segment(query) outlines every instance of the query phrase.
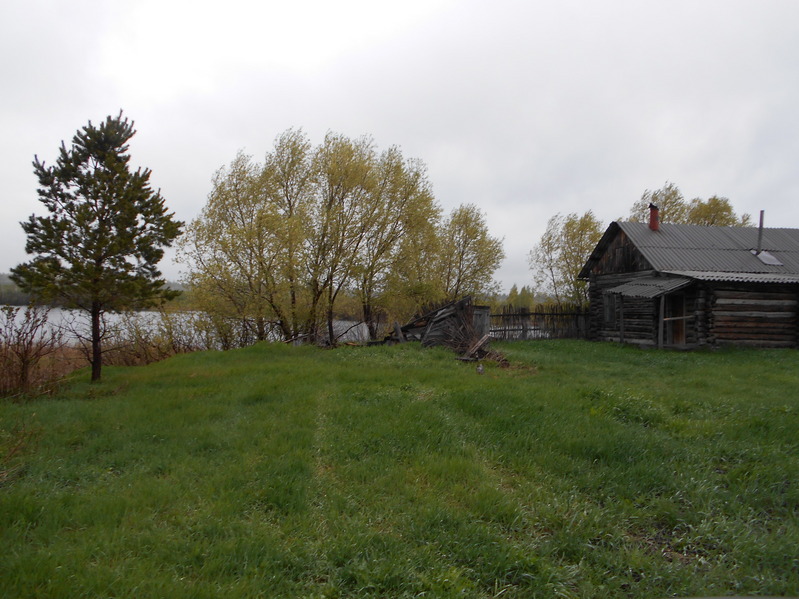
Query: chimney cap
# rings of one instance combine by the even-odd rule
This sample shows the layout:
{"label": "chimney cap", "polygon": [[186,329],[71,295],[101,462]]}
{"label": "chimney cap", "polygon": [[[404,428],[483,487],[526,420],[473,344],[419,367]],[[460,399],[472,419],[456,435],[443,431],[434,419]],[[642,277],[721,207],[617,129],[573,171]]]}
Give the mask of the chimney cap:
{"label": "chimney cap", "polygon": [[658,206],[653,203],[650,202],[649,204],[649,208],[655,210],[659,210]]}

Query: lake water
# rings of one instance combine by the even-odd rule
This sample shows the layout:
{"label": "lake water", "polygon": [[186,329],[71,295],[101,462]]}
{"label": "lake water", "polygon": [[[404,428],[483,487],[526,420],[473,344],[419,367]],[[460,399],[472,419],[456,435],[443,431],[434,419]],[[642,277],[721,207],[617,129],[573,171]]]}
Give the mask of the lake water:
{"label": "lake water", "polygon": [[[89,314],[83,311],[58,308],[51,308],[48,314],[48,322],[51,327],[62,331],[67,342],[76,341],[79,335],[87,335],[90,328]],[[366,342],[368,338],[368,330],[365,324],[348,321],[338,320],[333,323],[336,334],[341,335],[339,342]],[[157,326],[160,313],[155,311],[143,311],[130,314],[137,324],[144,327]],[[104,315],[107,326],[113,327],[122,323],[127,314],[109,312]],[[24,320],[25,307],[13,307],[17,309],[15,319],[17,325]],[[187,312],[172,314],[177,318],[184,316],[187,322],[193,314]],[[7,306],[0,306],[1,310]]]}
{"label": "lake water", "polygon": [[[50,308],[47,316],[49,327],[62,331],[67,341],[76,340],[78,334],[86,334],[90,329],[90,322],[88,313],[78,310],[71,310],[59,308]],[[134,317],[144,323],[154,323],[158,317],[158,312],[137,312]],[[123,314],[107,313],[104,318],[108,326],[112,326],[122,323]],[[12,306],[15,310],[15,323],[19,326],[25,319],[25,307]],[[0,306],[1,310],[8,306]]]}

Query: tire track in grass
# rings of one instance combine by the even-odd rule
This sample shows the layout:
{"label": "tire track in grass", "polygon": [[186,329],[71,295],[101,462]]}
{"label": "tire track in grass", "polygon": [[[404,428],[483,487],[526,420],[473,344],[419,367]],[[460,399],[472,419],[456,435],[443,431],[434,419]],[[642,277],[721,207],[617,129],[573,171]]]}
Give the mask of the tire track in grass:
{"label": "tire track in grass", "polygon": [[491,457],[487,439],[480,424],[453,409],[451,394],[439,393],[437,398],[426,402],[429,425],[439,431],[439,442],[428,455],[420,455],[409,469],[408,478],[424,508],[412,517],[409,524],[422,541],[430,544],[450,569],[471,582],[476,590],[490,595],[524,593],[540,583],[544,574],[523,531],[528,517],[514,475]]}
{"label": "tire track in grass", "polygon": [[[343,414],[352,408],[340,395],[329,390],[317,395],[315,406],[313,515],[314,555],[318,566],[310,586],[316,594],[373,594],[381,596],[396,596],[411,591],[415,594],[423,590],[414,571],[412,552],[396,532],[390,508],[384,511],[374,504],[368,489],[353,471],[353,465],[346,454],[335,449],[343,443],[341,436],[348,432]],[[360,440],[357,431],[351,434],[356,437],[355,444]]]}

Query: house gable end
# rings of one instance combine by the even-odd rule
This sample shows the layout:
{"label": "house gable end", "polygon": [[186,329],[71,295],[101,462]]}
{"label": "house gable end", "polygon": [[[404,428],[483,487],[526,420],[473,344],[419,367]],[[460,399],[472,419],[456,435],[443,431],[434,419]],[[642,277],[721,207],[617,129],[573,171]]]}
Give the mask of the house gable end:
{"label": "house gable end", "polygon": [[608,228],[579,275],[581,279],[608,274],[648,271],[654,268],[633,242],[627,233],[614,222]]}

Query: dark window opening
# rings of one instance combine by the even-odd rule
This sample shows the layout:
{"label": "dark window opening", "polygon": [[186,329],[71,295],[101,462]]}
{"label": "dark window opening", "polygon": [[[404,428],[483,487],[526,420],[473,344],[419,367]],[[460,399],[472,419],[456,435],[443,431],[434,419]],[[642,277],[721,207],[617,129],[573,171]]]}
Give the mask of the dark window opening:
{"label": "dark window opening", "polygon": [[666,343],[670,345],[684,345],[686,342],[686,308],[685,295],[681,294],[674,294],[666,297],[666,307],[665,314],[667,323]]}

